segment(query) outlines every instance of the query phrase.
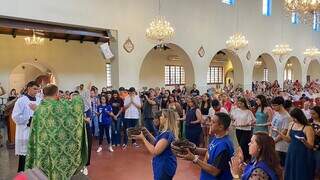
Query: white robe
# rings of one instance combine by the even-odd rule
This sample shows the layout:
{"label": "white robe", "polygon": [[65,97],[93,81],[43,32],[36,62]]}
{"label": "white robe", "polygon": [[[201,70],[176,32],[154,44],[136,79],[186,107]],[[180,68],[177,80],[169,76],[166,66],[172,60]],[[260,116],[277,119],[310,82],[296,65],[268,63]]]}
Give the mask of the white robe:
{"label": "white robe", "polygon": [[31,108],[30,110],[29,104],[35,104],[39,105],[41,101],[40,98],[36,97],[36,101],[30,101],[28,97],[24,95],[19,98],[18,99],[15,104],[13,109],[12,116],[13,119],[16,124],[15,143],[15,154],[18,155],[27,155],[27,149],[29,137],[30,129],[27,125],[29,122],[30,117],[32,117],[34,112]]}

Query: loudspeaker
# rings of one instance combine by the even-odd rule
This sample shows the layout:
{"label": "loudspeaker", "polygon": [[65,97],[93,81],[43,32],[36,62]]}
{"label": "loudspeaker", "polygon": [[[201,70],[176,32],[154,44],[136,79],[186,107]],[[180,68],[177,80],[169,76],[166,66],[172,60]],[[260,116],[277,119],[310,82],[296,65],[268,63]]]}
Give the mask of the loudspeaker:
{"label": "loudspeaker", "polygon": [[100,48],[102,52],[105,59],[110,59],[114,57],[113,53],[111,52],[110,47],[108,43],[104,43],[100,45]]}

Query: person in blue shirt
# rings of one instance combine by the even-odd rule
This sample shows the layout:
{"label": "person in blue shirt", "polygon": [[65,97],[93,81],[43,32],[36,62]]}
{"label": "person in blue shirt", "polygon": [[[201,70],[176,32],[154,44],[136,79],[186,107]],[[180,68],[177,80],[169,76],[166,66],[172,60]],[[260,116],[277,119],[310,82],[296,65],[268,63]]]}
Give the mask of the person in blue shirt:
{"label": "person in blue shirt", "polygon": [[154,180],[172,180],[175,174],[177,166],[177,161],[175,156],[171,150],[171,143],[178,137],[179,131],[177,125],[177,118],[175,112],[171,110],[164,109],[160,118],[160,122],[159,131],[158,135],[154,139],[154,144],[150,143],[144,135],[143,133],[139,134],[141,135],[133,136],[133,138],[142,140],[144,145],[147,149],[153,156],[152,164],[153,170],[153,174]]}
{"label": "person in blue shirt", "polygon": [[115,117],[113,113],[112,107],[111,104],[107,103],[107,99],[105,96],[101,96],[100,102],[101,100],[101,105],[99,105],[97,109],[98,111],[99,121],[98,119],[99,125],[99,146],[97,150],[98,153],[102,151],[102,144],[104,133],[106,134],[108,145],[109,143],[109,151],[112,152],[114,152],[113,151],[110,139],[110,129],[112,121],[112,117]]}
{"label": "person in blue shirt", "polygon": [[[230,125],[231,119],[229,115],[225,113],[219,112],[212,116],[211,117],[210,128],[211,134],[215,134],[207,149],[203,148],[196,148],[195,155],[189,150],[187,155],[183,155],[179,154],[177,156],[184,159],[189,161],[193,161],[193,163],[201,168],[200,180],[216,180],[220,179],[227,180],[232,180],[233,178],[230,169],[229,162],[233,156],[234,150],[232,142],[228,134],[228,129]],[[204,160],[199,160],[199,155],[205,155]]]}

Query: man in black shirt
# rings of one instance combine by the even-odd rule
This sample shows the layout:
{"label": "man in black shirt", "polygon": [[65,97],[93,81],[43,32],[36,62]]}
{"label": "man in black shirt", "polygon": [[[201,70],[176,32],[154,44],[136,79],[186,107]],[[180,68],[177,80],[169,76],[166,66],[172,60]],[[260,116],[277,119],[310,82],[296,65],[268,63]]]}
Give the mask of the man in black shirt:
{"label": "man in black shirt", "polygon": [[200,94],[199,90],[196,88],[196,84],[193,84],[193,88],[190,92],[191,96],[196,97],[194,96],[199,96]]}
{"label": "man in black shirt", "polygon": [[150,133],[154,134],[155,133],[155,129],[153,121],[154,117],[154,113],[158,111],[159,109],[159,103],[156,98],[154,89],[149,89],[149,91],[148,95],[145,95],[145,101],[143,106],[144,124],[144,125]]}

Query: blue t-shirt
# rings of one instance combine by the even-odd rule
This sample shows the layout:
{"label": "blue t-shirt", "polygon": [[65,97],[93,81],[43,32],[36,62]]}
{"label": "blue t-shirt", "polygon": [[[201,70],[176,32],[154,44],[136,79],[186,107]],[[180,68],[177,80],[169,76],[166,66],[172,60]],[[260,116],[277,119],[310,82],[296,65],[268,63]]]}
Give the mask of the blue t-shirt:
{"label": "blue t-shirt", "polygon": [[[234,150],[232,142],[229,136],[228,135],[221,138],[218,138],[214,137],[208,147],[208,153],[209,157],[207,161],[207,163],[216,167],[220,169],[221,171],[219,175],[218,176],[214,176],[210,174],[203,170],[201,170],[200,180],[216,180],[220,179],[227,180],[232,180],[233,178],[228,163],[231,159],[234,153]],[[224,166],[220,168],[216,158],[223,154],[224,158],[220,160],[225,162],[221,163],[226,165],[221,165]]]}
{"label": "blue t-shirt", "polygon": [[153,170],[154,176],[154,180],[160,180],[162,174],[165,173],[170,176],[174,176],[177,166],[177,160],[174,154],[172,153],[171,148],[171,144],[175,139],[173,132],[169,131],[164,131],[166,132],[162,132],[156,137],[156,141],[155,143],[156,145],[158,141],[162,139],[166,139],[167,140],[169,144],[164,151],[160,154],[154,157],[152,161]]}
{"label": "blue t-shirt", "polygon": [[110,125],[112,121],[112,119],[110,115],[108,114],[112,112],[112,106],[109,104],[105,104],[107,105],[99,105],[98,108],[97,107],[99,114],[100,112],[99,119],[99,124],[106,125]]}

